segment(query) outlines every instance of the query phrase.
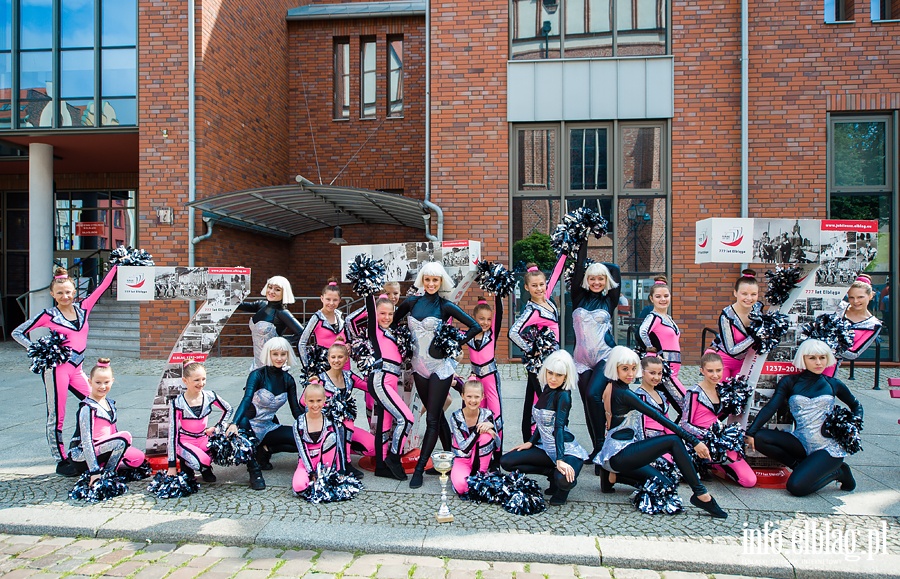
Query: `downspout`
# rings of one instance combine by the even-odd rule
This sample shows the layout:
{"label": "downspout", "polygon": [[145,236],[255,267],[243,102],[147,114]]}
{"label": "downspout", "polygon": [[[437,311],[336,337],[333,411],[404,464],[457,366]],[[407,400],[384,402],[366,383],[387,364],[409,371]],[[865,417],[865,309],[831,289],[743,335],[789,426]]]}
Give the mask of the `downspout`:
{"label": "downspout", "polygon": [[213,233],[213,228],[215,221],[209,217],[203,216],[202,220],[206,225],[206,233],[198,236],[193,237],[192,242],[192,246],[211,237]]}
{"label": "downspout", "polygon": [[443,240],[443,227],[444,221],[442,209],[436,204],[431,201],[431,181],[430,177],[431,171],[431,51],[431,21],[430,16],[431,0],[427,0],[425,18],[425,153],[424,207],[436,214],[437,235],[431,234],[430,223],[430,215],[425,216],[425,237],[431,241],[439,242]]}
{"label": "downspout", "polygon": [[741,0],[741,218],[748,218],[749,190],[748,182],[749,178],[748,111],[749,58],[748,39],[748,0]]}
{"label": "downspout", "polygon": [[[189,125],[188,176],[188,202],[192,203],[196,198],[196,189],[195,185],[196,173],[195,79],[195,57],[196,35],[195,10],[195,0],[188,0],[187,6],[188,12],[188,121]],[[188,239],[192,240],[188,245],[188,267],[195,268],[195,251],[194,244],[200,240],[195,238],[195,209],[189,205],[188,228]],[[192,299],[189,303],[189,314],[192,318],[195,311],[195,303]],[[210,222],[207,236],[211,235],[212,227]]]}

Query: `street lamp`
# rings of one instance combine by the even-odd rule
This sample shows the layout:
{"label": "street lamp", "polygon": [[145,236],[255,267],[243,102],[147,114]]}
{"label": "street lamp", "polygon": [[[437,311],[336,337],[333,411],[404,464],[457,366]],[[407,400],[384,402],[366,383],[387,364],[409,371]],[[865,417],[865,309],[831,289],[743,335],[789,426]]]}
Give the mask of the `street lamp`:
{"label": "street lamp", "polygon": [[626,215],[631,229],[633,244],[633,260],[634,264],[633,269],[634,273],[638,271],[638,230],[643,224],[650,221],[651,217],[647,210],[647,206],[645,202],[641,200],[631,204],[626,211]]}

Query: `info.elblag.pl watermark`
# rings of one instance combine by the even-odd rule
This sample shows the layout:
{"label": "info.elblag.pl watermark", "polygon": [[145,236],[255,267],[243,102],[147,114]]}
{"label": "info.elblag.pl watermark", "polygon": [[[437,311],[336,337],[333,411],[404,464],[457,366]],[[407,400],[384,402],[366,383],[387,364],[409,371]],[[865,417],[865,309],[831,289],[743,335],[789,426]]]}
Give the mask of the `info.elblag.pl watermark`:
{"label": "info.elblag.pl watermark", "polygon": [[846,561],[857,561],[865,557],[869,560],[880,554],[887,554],[887,523],[882,521],[881,528],[865,529],[849,529],[833,528],[829,522],[807,521],[802,528],[796,528],[784,531],[778,529],[770,522],[766,522],[761,529],[750,529],[745,522],[743,526],[742,541],[744,554],[768,554],[779,553],[783,554],[842,555]]}

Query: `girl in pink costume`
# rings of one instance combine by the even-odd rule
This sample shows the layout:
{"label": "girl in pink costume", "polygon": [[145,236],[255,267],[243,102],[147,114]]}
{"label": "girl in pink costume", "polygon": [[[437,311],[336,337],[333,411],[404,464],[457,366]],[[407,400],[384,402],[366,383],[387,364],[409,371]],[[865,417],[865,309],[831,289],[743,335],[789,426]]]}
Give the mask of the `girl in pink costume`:
{"label": "girl in pink costume", "polygon": [[823,374],[829,377],[835,376],[843,359],[855,360],[876,341],[882,327],[881,321],[868,310],[869,303],[874,295],[870,277],[864,274],[859,274],[848,290],[847,297],[848,305],[841,316],[850,323],[854,333],[853,345],[848,349],[836,357],[836,363],[825,370]]}
{"label": "girl in pink costume", "polygon": [[469,350],[469,357],[473,374],[481,383],[483,387],[482,407],[489,409],[494,419],[494,427],[497,433],[499,442],[495,451],[495,462],[499,460],[502,449],[502,441],[503,431],[501,389],[500,378],[495,356],[496,343],[501,331],[503,315],[502,298],[496,296],[493,310],[485,298],[479,297],[478,302],[473,312],[473,316],[483,331],[467,343]]}
{"label": "girl in pink costume", "polygon": [[734,295],[736,302],[722,311],[719,318],[719,335],[714,341],[709,351],[715,352],[722,358],[724,369],[723,379],[739,375],[745,358],[752,352],[754,337],[749,330],[750,324],[749,315],[751,311],[762,309],[762,304],[758,302],[759,288],[755,271],[751,269],[745,269],[734,285]]}
{"label": "girl in pink costume", "polygon": [[88,318],[94,306],[104,292],[108,289],[116,274],[117,266],[113,266],[97,288],[79,304],[75,304],[76,286],[64,268],[56,268],[49,289],[56,303],[55,307],[49,308],[15,328],[12,333],[12,338],[27,349],[32,343],[25,335],[37,328],[43,327],[57,332],[66,338],[65,344],[72,349],[72,356],[68,361],[42,373],[46,391],[47,411],[47,423],[46,432],[52,455],[58,462],[55,472],[65,476],[76,476],[77,472],[67,459],[62,435],[66,406],[66,391],[70,391],[81,401],[91,392],[82,365],[89,331]]}
{"label": "girl in pink costume", "polygon": [[109,358],[100,358],[90,372],[90,395],[82,400],[77,411],[76,429],[70,445],[70,460],[83,466],[91,474],[90,485],[100,478],[102,471],[115,472],[123,462],[125,467],[136,468],[144,466],[146,461],[144,453],[133,447],[131,433],[117,430],[117,413],[114,401],[106,397],[114,381]]}
{"label": "girl in pink costume", "polygon": [[648,352],[655,352],[657,358],[663,359],[668,363],[671,370],[671,381],[677,390],[679,402],[684,395],[685,388],[678,378],[679,371],[681,366],[680,333],[679,328],[668,313],[671,297],[670,290],[665,276],[654,277],[654,283],[650,290],[650,300],[654,308],[652,312],[645,318],[639,329],[639,335]]}
{"label": "girl in pink costume", "polygon": [[[330,278],[327,285],[323,288],[321,296],[322,308],[315,312],[307,324],[300,338],[298,349],[301,360],[306,368],[310,365],[310,361],[307,349],[311,340],[319,347],[328,349],[339,335],[347,340],[347,334],[342,312],[338,309],[341,301],[340,288],[335,278]],[[349,358],[345,369],[350,369]]]}
{"label": "girl in pink costume", "polygon": [[206,381],[206,371],[203,365],[194,361],[184,366],[182,379],[187,390],[174,398],[170,404],[168,446],[168,475],[177,475],[177,465],[176,456],[181,458],[181,468],[191,479],[198,469],[204,482],[213,482],[217,480],[211,468],[212,460],[208,453],[209,438],[215,431],[215,426],[208,426],[208,420],[215,405],[222,411],[222,415],[217,423],[226,428],[230,425],[234,412],[232,406],[212,391],[205,389]]}
{"label": "girl in pink costume", "polygon": [[[701,357],[700,364],[701,373],[703,377],[700,383],[687,389],[680,424],[683,429],[702,440],[710,427],[719,420],[728,417],[720,414],[720,402],[717,390],[717,384],[722,381],[723,367],[722,357],[714,353],[706,353]],[[727,451],[728,462],[722,465],[716,464],[711,465],[712,471],[726,476],[744,487],[754,487],[757,480],[756,474],[745,460],[736,451]]]}
{"label": "girl in pink costume", "polygon": [[450,422],[452,437],[452,444],[455,457],[450,475],[451,482],[455,491],[461,496],[468,491],[468,477],[476,472],[486,472],[499,441],[491,410],[483,407],[484,393],[483,383],[473,374],[463,386],[463,407],[452,414]]}
{"label": "girl in pink costume", "polygon": [[294,437],[299,455],[298,465],[292,480],[292,488],[295,493],[299,493],[305,490],[310,485],[311,479],[320,464],[330,468],[336,464],[338,441],[334,426],[328,418],[323,415],[322,410],[327,399],[324,387],[316,381],[311,383],[305,388],[304,395],[307,405],[307,411],[296,419],[293,430]]}
{"label": "girl in pink costume", "polygon": [[[663,364],[659,358],[650,355],[641,359],[641,386],[635,390],[635,394],[643,401],[664,415],[668,415],[669,409],[674,409],[677,414],[673,422],[678,423],[681,418],[681,409],[668,390],[661,386],[663,375]],[[644,439],[673,433],[670,429],[664,426],[650,416],[643,414],[643,423]]]}
{"label": "girl in pink costume", "polygon": [[[524,352],[529,352],[531,345],[526,336],[526,329],[532,326],[550,328],[556,337],[557,345],[560,339],[558,307],[550,298],[563,271],[566,259],[565,253],[559,259],[548,283],[546,277],[534,263],[528,263],[523,277],[526,290],[531,296],[509,331],[509,338]],[[529,441],[533,432],[532,409],[542,392],[541,385],[535,373],[528,372],[522,419],[522,435],[525,442]]]}

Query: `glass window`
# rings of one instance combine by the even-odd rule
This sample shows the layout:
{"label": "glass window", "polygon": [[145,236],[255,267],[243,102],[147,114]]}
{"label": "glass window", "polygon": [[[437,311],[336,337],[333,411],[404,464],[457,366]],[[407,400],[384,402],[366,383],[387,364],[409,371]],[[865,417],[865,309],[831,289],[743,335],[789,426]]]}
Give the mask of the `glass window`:
{"label": "glass window", "polygon": [[610,0],[570,0],[565,3],[566,36],[564,50],[565,56],[570,58],[579,57],[605,57],[612,56],[612,40],[611,11]]}
{"label": "glass window", "polygon": [[361,39],[361,77],[360,81],[361,91],[361,118],[374,118],[376,115],[376,103],[377,59],[376,43],[374,39]]}
{"label": "glass window", "polygon": [[388,37],[388,115],[394,117],[398,117],[403,115],[403,41],[402,37]]}
{"label": "glass window", "polygon": [[349,118],[350,112],[350,49],[349,40],[345,39],[335,39],[334,44],[334,104],[333,117],[336,119],[345,119]]}
{"label": "glass window", "polygon": [[511,21],[512,29],[512,59],[535,59],[560,58],[560,2],[552,0],[513,0]]}
{"label": "glass window", "polygon": [[557,149],[557,129],[553,128],[517,129],[517,190],[521,192],[532,191],[557,191],[556,179]]}
{"label": "glass window", "polygon": [[623,189],[639,189],[662,190],[662,182],[661,160],[662,152],[662,130],[660,126],[653,127],[623,127],[621,131],[622,168],[623,172],[621,184]]}
{"label": "glass window", "polygon": [[896,0],[871,0],[871,17],[872,21],[891,20],[900,19],[900,3]]}
{"label": "glass window", "polygon": [[616,8],[617,12],[617,41],[616,54],[620,56],[655,55],[666,54],[666,2],[662,0],[617,0]]}
{"label": "glass window", "polygon": [[86,48],[94,46],[94,2],[90,0],[60,0],[60,47],[65,48]]}
{"label": "glass window", "polygon": [[869,188],[883,189],[888,187],[889,177],[887,150],[887,120],[847,120],[835,118],[832,125],[832,183],[835,190]]}
{"label": "glass window", "polygon": [[569,190],[576,191],[605,190],[609,188],[608,179],[608,130],[605,126],[597,128],[570,129],[570,175]]}
{"label": "glass window", "polygon": [[20,20],[20,37],[19,41],[20,49],[52,49],[52,29],[49,25],[52,21],[52,2],[45,0],[20,0],[20,10],[19,14]]}
{"label": "glass window", "polygon": [[103,47],[118,46],[135,46],[137,42],[137,19],[136,0],[103,0],[101,4],[101,42]]}
{"label": "glass window", "polygon": [[101,126],[133,126],[137,124],[137,114],[136,99],[132,98],[122,98],[120,99],[105,99],[101,101],[102,107]]}
{"label": "glass window", "polygon": [[667,214],[665,197],[619,197],[618,210],[616,214],[618,255],[619,264],[623,272],[634,273],[658,273],[667,271]]}
{"label": "glass window", "polygon": [[95,126],[94,103],[93,99],[66,99],[61,101],[61,113],[60,126],[73,126],[80,127]]}
{"label": "glass window", "polygon": [[852,14],[849,14],[847,8],[846,0],[824,0],[824,19],[826,23],[840,22],[845,21],[852,20]]}
{"label": "glass window", "polygon": [[60,57],[60,87],[59,96],[64,99],[71,97],[91,97],[94,92],[94,50],[70,50],[61,52]]}
{"label": "glass window", "polygon": [[103,49],[101,55],[101,97],[132,96],[136,95],[136,48],[126,49]]}
{"label": "glass window", "polygon": [[31,91],[47,95],[52,92],[52,53],[48,50],[38,52],[20,52],[19,86],[24,98],[32,98]]}
{"label": "glass window", "polygon": [[12,32],[12,0],[0,0],[0,50],[11,50],[12,46],[11,34]]}

